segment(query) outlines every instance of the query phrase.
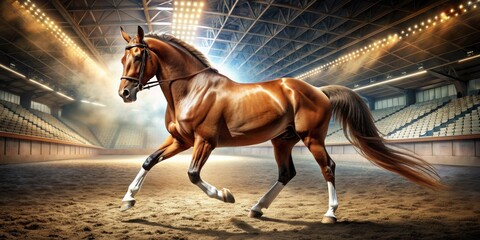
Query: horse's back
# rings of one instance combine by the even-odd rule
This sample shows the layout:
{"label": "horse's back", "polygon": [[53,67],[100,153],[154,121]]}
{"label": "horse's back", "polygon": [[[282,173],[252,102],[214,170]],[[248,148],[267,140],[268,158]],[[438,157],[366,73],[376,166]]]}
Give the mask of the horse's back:
{"label": "horse's back", "polygon": [[220,125],[225,126],[225,131],[221,131],[219,145],[223,146],[238,145],[247,145],[260,143],[271,139],[283,133],[292,127],[298,132],[302,132],[314,129],[320,129],[330,119],[330,104],[326,95],[319,89],[307,83],[296,79],[285,78],[259,83],[246,84],[231,82],[223,84],[217,89],[216,104],[210,110],[210,112],[221,112],[225,123]]}

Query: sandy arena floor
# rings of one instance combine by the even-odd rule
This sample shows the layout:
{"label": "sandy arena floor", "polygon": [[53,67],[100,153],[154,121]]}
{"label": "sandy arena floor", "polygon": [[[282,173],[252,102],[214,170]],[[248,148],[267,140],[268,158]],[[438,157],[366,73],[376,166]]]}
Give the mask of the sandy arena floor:
{"label": "sandy arena floor", "polygon": [[351,162],[337,162],[337,184],[340,207],[337,211],[339,223],[332,225],[326,225],[319,223],[326,209],[328,199],[326,185],[314,160],[306,157],[295,157],[297,175],[259,220],[247,217],[250,208],[276,180],[277,170],[273,158],[264,158],[221,156],[212,156],[202,174],[202,178],[219,188],[228,187],[235,196],[237,203],[227,204],[209,198],[188,180],[187,172],[190,156],[181,155],[156,166],[149,174],[142,190],[137,196],[137,206],[126,212],[118,212],[121,200],[129,184],[138,171],[145,156],[102,156],[96,159],[89,159],[0,166],[0,239],[230,239],[470,239],[480,236],[480,168],[437,166],[442,178],[452,188],[448,191],[434,192],[417,187],[397,176],[368,164]]}

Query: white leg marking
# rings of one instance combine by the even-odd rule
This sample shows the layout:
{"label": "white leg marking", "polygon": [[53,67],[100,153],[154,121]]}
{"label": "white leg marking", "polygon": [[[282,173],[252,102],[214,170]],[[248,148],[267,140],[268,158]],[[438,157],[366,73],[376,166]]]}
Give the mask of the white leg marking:
{"label": "white leg marking", "polygon": [[214,198],[223,201],[223,195],[222,191],[218,191],[217,188],[202,180],[200,180],[196,185],[211,198]]}
{"label": "white leg marking", "polygon": [[329,199],[329,206],[327,211],[324,216],[336,218],[335,213],[336,209],[338,208],[338,204],[336,192],[334,185],[330,182],[327,182],[328,187]]}
{"label": "white leg marking", "polygon": [[143,183],[148,172],[147,170],[143,169],[143,166],[135,178],[129,186],[127,191],[122,201],[130,201],[135,200],[134,197],[137,194],[141,187]]}
{"label": "white leg marking", "polygon": [[281,183],[277,181],[263,197],[259,200],[257,204],[253,206],[251,210],[261,213],[263,208],[268,208],[270,205],[278,195],[280,192],[284,187],[283,183]]}

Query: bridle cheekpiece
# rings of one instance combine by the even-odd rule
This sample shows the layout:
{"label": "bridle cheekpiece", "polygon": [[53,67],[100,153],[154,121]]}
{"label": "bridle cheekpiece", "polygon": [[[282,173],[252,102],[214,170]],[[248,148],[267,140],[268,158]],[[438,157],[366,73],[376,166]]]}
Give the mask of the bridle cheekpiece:
{"label": "bridle cheekpiece", "polygon": [[[132,82],[136,82],[137,84],[136,89],[137,87],[139,92],[140,91],[144,88],[144,86],[141,81],[142,81],[145,69],[146,64],[147,56],[149,57],[148,45],[144,42],[142,40],[142,43],[138,43],[125,46],[125,50],[129,50],[135,47],[142,48],[142,59],[140,68],[139,77],[137,78],[129,76],[121,76],[120,80],[124,79]],[[151,84],[147,82],[145,85]]]}

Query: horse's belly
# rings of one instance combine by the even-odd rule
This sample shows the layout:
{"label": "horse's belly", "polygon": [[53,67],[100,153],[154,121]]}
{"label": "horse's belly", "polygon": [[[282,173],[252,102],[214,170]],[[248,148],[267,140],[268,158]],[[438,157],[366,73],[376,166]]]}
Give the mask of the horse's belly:
{"label": "horse's belly", "polygon": [[270,140],[281,134],[286,130],[289,125],[287,122],[282,119],[277,120],[279,121],[270,122],[272,123],[256,127],[247,129],[236,129],[234,128],[224,131],[228,134],[223,134],[219,136],[218,147],[234,146],[244,146],[257,144],[265,142]]}
{"label": "horse's belly", "polygon": [[229,138],[221,139],[218,143],[218,147],[225,147],[244,146],[253,145],[262,143],[270,140],[276,136],[277,135],[264,134],[266,135],[258,135],[258,134],[254,136],[254,137],[250,135],[241,136],[237,136]]}

